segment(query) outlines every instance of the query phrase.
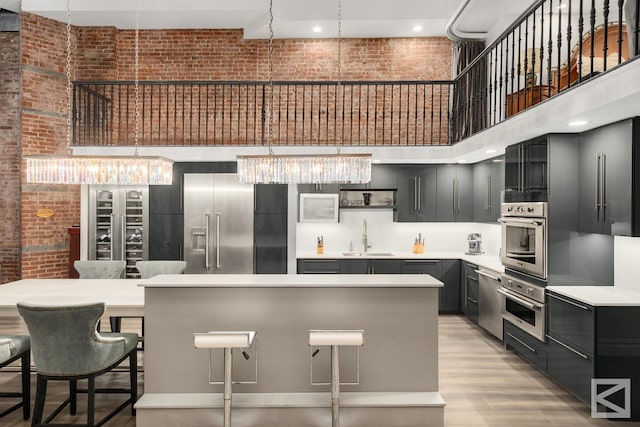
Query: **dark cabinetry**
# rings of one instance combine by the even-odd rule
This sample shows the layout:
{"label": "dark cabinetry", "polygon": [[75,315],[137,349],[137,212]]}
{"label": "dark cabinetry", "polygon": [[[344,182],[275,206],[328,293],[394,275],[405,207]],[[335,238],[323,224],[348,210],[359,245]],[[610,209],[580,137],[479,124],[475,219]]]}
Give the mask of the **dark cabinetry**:
{"label": "dark cabinetry", "polygon": [[283,274],[287,272],[287,256],[288,196],[288,186],[284,184],[263,184],[255,186],[254,193],[255,197],[254,204],[254,273],[259,274]]}
{"label": "dark cabinetry", "polygon": [[463,261],[461,271],[461,281],[462,285],[461,300],[461,306],[463,313],[465,313],[469,319],[477,323],[479,314],[479,293],[478,274],[476,271],[479,266]]}
{"label": "dark cabinetry", "polygon": [[472,221],[473,217],[473,171],[471,165],[448,164],[443,164],[436,167],[437,175],[436,180],[437,184],[436,217],[437,221],[450,222],[454,221],[467,222]]}
{"label": "dark cabinetry", "polygon": [[341,274],[341,261],[337,259],[298,259],[297,266],[298,274]]}
{"label": "dark cabinetry", "polygon": [[538,340],[507,321],[504,321],[503,337],[505,348],[514,350],[519,355],[533,364],[543,371],[547,371],[547,363],[548,361],[546,344]]}
{"label": "dark cabinetry", "polygon": [[436,221],[436,201],[437,197],[436,172],[436,165],[412,165],[398,168],[397,179],[398,184],[397,201],[397,212],[396,221],[401,222],[415,222]]}
{"label": "dark cabinetry", "polygon": [[343,259],[341,262],[341,274],[400,274],[402,271],[402,260],[377,259]]}
{"label": "dark cabinetry", "polygon": [[632,119],[580,134],[580,163],[579,167],[580,197],[579,231],[586,233],[598,233],[616,235],[632,235],[632,221],[634,185],[632,172],[634,166],[634,145],[640,143],[640,138],[633,136],[639,132]]}
{"label": "dark cabinetry", "polygon": [[548,174],[548,147],[547,136],[535,139],[507,147],[505,151],[505,201],[511,202],[524,201],[546,201],[547,194]]}
{"label": "dark cabinetry", "polygon": [[473,165],[473,222],[496,222],[500,216],[501,193],[504,186],[505,175],[504,162],[504,157],[500,157],[477,163]]}
{"label": "dark cabinetry", "polygon": [[439,313],[451,313],[460,311],[460,260],[453,260],[446,259],[442,260],[405,260],[402,265],[402,274],[428,274],[437,279],[443,282],[443,287],[439,289]]}

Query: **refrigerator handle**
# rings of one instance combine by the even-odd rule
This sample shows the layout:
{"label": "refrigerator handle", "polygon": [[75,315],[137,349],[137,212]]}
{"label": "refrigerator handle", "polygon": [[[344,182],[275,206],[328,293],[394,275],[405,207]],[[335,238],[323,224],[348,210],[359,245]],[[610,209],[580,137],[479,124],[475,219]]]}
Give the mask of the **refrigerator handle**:
{"label": "refrigerator handle", "polygon": [[220,255],[220,250],[221,252],[220,243],[220,231],[221,215],[220,211],[215,213],[216,217],[216,266],[215,266],[217,270],[221,270]]}
{"label": "refrigerator handle", "polygon": [[112,212],[110,215],[110,220],[109,231],[112,235],[110,244],[110,248],[109,252],[110,260],[113,261],[113,253],[114,249],[113,244],[113,238],[115,235],[115,230],[113,229],[115,216]]}
{"label": "refrigerator handle", "polygon": [[121,216],[121,260],[126,260],[125,257],[126,234],[126,221],[125,216],[123,213]]}
{"label": "refrigerator handle", "polygon": [[206,213],[205,216],[205,267],[207,270],[210,268],[209,257],[209,248],[210,220],[210,213]]}

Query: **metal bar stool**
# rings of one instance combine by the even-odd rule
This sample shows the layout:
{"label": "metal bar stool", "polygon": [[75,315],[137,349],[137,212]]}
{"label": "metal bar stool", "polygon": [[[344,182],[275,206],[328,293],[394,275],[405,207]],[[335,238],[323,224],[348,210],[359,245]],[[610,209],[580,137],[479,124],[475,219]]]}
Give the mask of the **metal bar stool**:
{"label": "metal bar stool", "polygon": [[[255,341],[256,335],[256,331],[214,331],[206,333],[194,333],[194,346],[198,349],[224,349],[224,391],[223,395],[224,409],[224,427],[231,427],[232,378],[233,349],[238,348],[242,349],[251,347]],[[211,380],[211,365],[209,366],[210,372],[210,383],[217,384]],[[243,351],[243,355],[247,359],[249,358],[248,354]]]}
{"label": "metal bar stool", "polygon": [[[331,395],[332,417],[332,427],[339,427],[340,392],[339,349],[342,346],[362,346],[364,338],[364,330],[309,330],[309,344],[311,347],[324,346],[330,346],[331,350]],[[312,355],[317,352],[317,349]]]}

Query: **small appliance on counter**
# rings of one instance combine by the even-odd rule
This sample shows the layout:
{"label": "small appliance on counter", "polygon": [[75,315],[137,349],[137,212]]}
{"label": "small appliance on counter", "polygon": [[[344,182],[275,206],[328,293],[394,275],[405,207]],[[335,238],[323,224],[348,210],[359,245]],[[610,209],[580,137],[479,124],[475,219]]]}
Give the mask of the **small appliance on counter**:
{"label": "small appliance on counter", "polygon": [[467,238],[469,247],[466,253],[468,255],[479,255],[483,253],[481,248],[482,238],[481,233],[470,233]]}

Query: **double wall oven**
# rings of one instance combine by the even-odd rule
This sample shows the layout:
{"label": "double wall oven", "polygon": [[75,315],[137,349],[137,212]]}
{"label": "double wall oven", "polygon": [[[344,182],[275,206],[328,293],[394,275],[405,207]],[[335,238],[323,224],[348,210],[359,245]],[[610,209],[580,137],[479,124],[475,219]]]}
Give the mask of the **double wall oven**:
{"label": "double wall oven", "polygon": [[534,337],[542,341],[546,341],[546,331],[545,286],[547,275],[547,202],[522,202],[520,203],[503,203],[501,207],[502,245],[501,250],[501,260],[506,272],[502,277],[502,287],[498,290],[502,298],[501,309],[503,318]]}

